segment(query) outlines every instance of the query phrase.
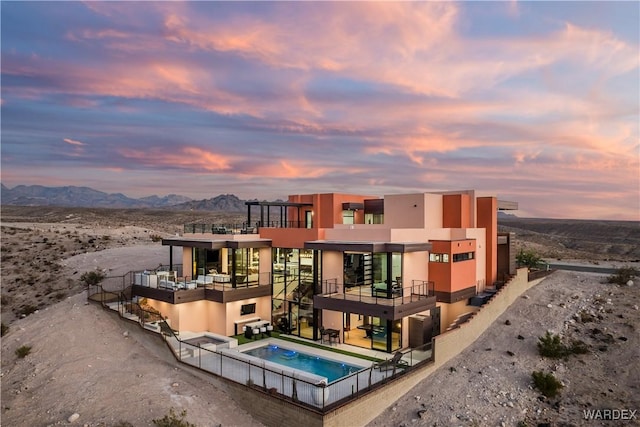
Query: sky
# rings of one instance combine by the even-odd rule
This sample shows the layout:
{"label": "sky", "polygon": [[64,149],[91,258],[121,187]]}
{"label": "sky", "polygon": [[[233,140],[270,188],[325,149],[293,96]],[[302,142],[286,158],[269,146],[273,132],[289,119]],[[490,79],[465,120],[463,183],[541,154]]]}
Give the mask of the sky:
{"label": "sky", "polygon": [[376,195],[472,189],[520,204],[517,216],[640,221],[640,3],[634,1],[494,2],[1,2],[1,180],[4,185],[86,186],[131,197],[178,194],[199,200],[232,193],[243,199],[277,200],[292,194],[335,192]]}

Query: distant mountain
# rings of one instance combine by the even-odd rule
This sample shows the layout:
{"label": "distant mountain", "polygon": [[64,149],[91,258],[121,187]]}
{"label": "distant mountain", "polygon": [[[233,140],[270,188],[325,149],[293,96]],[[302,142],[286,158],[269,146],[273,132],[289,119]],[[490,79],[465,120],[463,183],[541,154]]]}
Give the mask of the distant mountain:
{"label": "distant mountain", "polygon": [[137,200],[148,203],[154,207],[162,207],[173,206],[188,202],[192,200],[189,197],[172,194],[162,197],[160,197],[155,195],[141,198]]}
{"label": "distant mountain", "polygon": [[503,211],[498,211],[497,216],[498,220],[503,219],[516,219],[519,217],[514,214],[510,214]]}
{"label": "distant mountain", "polygon": [[129,198],[121,193],[110,194],[102,192],[86,187],[67,186],[63,187],[46,187],[38,185],[26,186],[22,185],[16,186],[12,190],[2,184],[1,191],[1,204],[6,205],[41,206],[51,205],[56,206],[85,207],[110,207],[114,208],[131,207],[144,207],[144,202]]}
{"label": "distant mountain", "polygon": [[210,199],[193,200],[188,197],[172,194],[162,197],[155,195],[137,199],[128,197],[120,193],[114,193],[110,194],[85,187],[68,186],[62,187],[48,187],[37,185],[28,186],[20,185],[11,189],[0,183],[1,189],[1,205],[35,206],[87,207],[94,208],[150,208],[182,210],[195,210],[233,212],[246,212],[245,201],[232,194],[220,195]]}
{"label": "distant mountain", "polygon": [[193,200],[170,207],[173,209],[196,210],[221,211],[230,212],[246,212],[247,208],[245,204],[245,201],[232,194],[228,194],[224,195],[220,195],[213,198],[196,201]]}

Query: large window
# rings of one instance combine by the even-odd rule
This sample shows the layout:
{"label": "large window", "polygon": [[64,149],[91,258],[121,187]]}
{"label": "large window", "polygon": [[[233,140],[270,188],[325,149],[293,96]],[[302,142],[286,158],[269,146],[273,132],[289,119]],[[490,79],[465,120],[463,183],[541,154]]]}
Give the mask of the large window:
{"label": "large window", "polygon": [[228,262],[227,271],[235,273],[235,285],[238,287],[245,287],[249,285],[254,285],[259,283],[259,276],[258,272],[259,266],[259,249],[253,248],[244,248],[240,249],[227,249],[228,254],[227,261]]}
{"label": "large window", "polygon": [[314,326],[313,315],[313,250],[285,248],[272,248],[273,276],[273,321],[283,332],[288,328],[288,333],[312,339]]}
{"label": "large window", "polygon": [[343,282],[345,287],[361,286],[361,285],[365,284],[365,275],[369,275],[369,279],[371,278],[370,274],[371,264],[371,254],[345,252],[343,265],[344,273]]}
{"label": "large window", "polygon": [[213,250],[201,248],[193,248],[192,257],[193,255],[193,264],[192,275],[194,279],[199,275],[211,274],[217,272],[221,272],[220,254],[221,250]]}

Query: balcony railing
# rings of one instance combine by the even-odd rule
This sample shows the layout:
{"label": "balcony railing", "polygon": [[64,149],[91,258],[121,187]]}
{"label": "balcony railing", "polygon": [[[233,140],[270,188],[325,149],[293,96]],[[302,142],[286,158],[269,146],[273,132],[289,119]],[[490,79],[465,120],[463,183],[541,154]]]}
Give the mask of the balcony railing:
{"label": "balcony railing", "polygon": [[234,289],[255,287],[258,286],[269,286],[271,283],[271,272],[264,272],[247,275],[235,275],[235,284],[232,276],[227,274],[218,274],[200,275],[195,278],[188,276],[181,276],[178,270],[162,270],[146,271],[135,271],[131,276],[133,280],[133,285],[170,291],[189,290],[201,288],[212,290],[226,291]]}
{"label": "balcony railing", "polygon": [[258,232],[257,226],[244,222],[242,223],[224,223],[202,224],[197,223],[187,224],[184,225],[184,233],[187,234],[199,233],[208,234],[257,234]]}
{"label": "balcony railing", "polygon": [[406,304],[435,296],[434,287],[434,282],[421,280],[413,280],[410,286],[392,288],[390,297],[388,290],[378,287],[372,284],[349,286],[339,283],[337,279],[327,279],[322,282],[321,296],[328,298],[362,302],[380,305],[396,306]]}

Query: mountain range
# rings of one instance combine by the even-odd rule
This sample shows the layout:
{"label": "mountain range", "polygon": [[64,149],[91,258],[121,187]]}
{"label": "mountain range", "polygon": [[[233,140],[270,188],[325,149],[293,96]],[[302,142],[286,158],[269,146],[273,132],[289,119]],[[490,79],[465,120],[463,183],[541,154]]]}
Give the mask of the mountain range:
{"label": "mountain range", "polygon": [[[188,197],[174,194],[161,197],[156,195],[140,198],[131,198],[121,193],[107,193],[87,187],[70,186],[58,187],[49,187],[38,185],[18,185],[13,188],[9,188],[0,183],[1,191],[1,205],[26,206],[47,206],[70,207],[99,208],[146,208],[183,210],[230,212],[246,212],[245,201],[232,194],[222,194],[209,199],[195,200]],[[498,212],[499,218],[518,218],[514,215]]]}
{"label": "mountain range", "polygon": [[156,195],[140,198],[131,198],[121,193],[106,193],[87,187],[68,186],[60,187],[47,187],[39,185],[19,185],[9,189],[4,184],[0,184],[2,205],[30,206],[51,206],[109,208],[147,208],[189,210],[203,210],[233,212],[246,212],[245,201],[232,194],[220,195],[209,199],[195,200],[188,197],[174,194],[161,197]]}

